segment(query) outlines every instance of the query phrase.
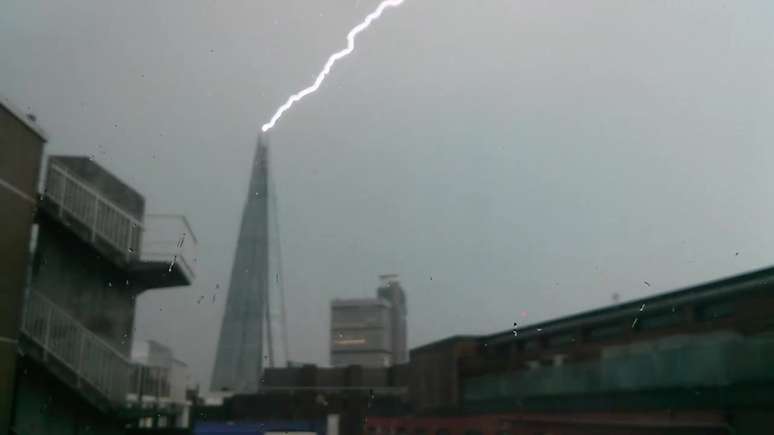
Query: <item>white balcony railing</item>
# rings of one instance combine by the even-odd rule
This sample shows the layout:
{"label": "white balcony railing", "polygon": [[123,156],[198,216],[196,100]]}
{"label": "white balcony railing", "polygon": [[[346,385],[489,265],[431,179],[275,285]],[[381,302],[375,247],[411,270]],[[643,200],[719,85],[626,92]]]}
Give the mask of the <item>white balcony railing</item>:
{"label": "white balcony railing", "polygon": [[61,165],[49,164],[45,193],[45,198],[57,205],[60,218],[67,212],[68,219],[75,219],[86,231],[91,243],[100,242],[107,244],[120,253],[127,263],[133,261],[161,262],[169,264],[170,270],[175,267],[180,268],[190,283],[194,278],[194,268],[197,252],[197,241],[187,220],[183,215],[167,214],[154,214],[146,215],[143,222],[130,215],[119,206],[105,197],[97,190]]}
{"label": "white balcony railing", "polygon": [[60,217],[66,212],[83,226],[88,228],[92,244],[98,239],[105,242],[124,255],[128,262],[139,252],[140,241],[142,237],[142,222],[127,213],[119,206],[106,198],[93,188],[63,167],[55,164],[50,164],[48,170],[45,193],[46,198],[58,205]]}
{"label": "white balcony railing", "polygon": [[197,241],[191,228],[185,216],[174,214],[148,214],[145,218],[144,234],[142,242],[140,260],[150,262],[163,262],[169,264],[170,268],[179,267],[191,282],[194,278],[194,268],[197,252]]}
{"label": "white balcony railing", "polygon": [[171,377],[171,368],[144,365],[130,360],[104,340],[86,328],[73,317],[46,297],[37,292],[31,292],[26,301],[21,331],[41,349],[44,363],[54,359],[61,365],[65,366],[73,376],[77,387],[89,386],[115,407],[125,407],[134,396],[148,396],[170,403],[175,402],[174,392],[180,388]]}

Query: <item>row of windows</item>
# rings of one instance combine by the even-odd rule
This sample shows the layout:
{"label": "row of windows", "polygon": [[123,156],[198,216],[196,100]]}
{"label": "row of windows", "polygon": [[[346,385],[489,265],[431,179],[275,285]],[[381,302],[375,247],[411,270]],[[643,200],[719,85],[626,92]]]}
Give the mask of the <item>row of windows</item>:
{"label": "row of windows", "polygon": [[[629,330],[642,331],[654,330],[676,326],[685,320],[684,312],[680,309],[673,308],[669,310],[650,313],[644,311],[642,315],[636,316],[630,324],[622,321],[618,321],[600,324],[587,329],[584,335],[586,340],[594,342],[625,336]],[[697,310],[697,320],[702,321],[711,321],[729,317],[734,314],[734,305],[732,301],[718,301],[699,306]],[[574,331],[567,333],[548,337],[545,341],[546,348],[558,348],[570,345],[578,341]],[[525,351],[541,349],[542,338],[535,338],[519,343],[518,346]],[[496,354],[503,356],[509,352],[510,346],[502,345],[495,349]]]}

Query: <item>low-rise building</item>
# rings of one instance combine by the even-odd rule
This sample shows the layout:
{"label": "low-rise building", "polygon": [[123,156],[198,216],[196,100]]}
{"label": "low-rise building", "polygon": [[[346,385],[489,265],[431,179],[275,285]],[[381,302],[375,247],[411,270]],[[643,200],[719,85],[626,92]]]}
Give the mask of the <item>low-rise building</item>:
{"label": "low-rise building", "polygon": [[141,428],[164,427],[185,428],[189,427],[189,421],[191,405],[187,394],[191,385],[190,373],[187,365],[175,357],[172,349],[154,340],[135,340],[132,346],[131,360],[139,365],[136,372],[138,388],[130,393],[127,398],[130,406],[146,409],[175,409],[172,413],[167,412],[162,418],[155,419],[151,416],[142,417],[136,422],[136,426]]}
{"label": "low-rise building", "polygon": [[304,431],[345,435],[359,435],[363,433],[363,423],[367,416],[376,413],[380,415],[400,415],[408,411],[407,396],[408,392],[409,372],[406,364],[384,368],[353,366],[337,368],[321,368],[311,365],[301,367],[265,369],[260,390],[254,394],[239,394],[224,398],[222,404],[198,407],[194,413],[194,426],[197,433],[216,433],[226,426],[241,433],[253,433],[250,428],[259,425],[273,428],[271,432],[294,432],[305,426]]}
{"label": "low-rise building", "polygon": [[[158,367],[133,361],[130,354],[133,337],[136,296],[149,289],[189,285],[194,279],[196,239],[184,216],[146,214],[143,196],[88,157],[54,156],[48,160],[44,190],[38,205],[37,230],[29,284],[26,291],[19,341],[20,358],[17,372],[13,425],[17,433],[54,434],[63,430],[79,433],[88,429],[100,434],[120,434],[127,424],[152,414],[155,422],[177,419],[181,411],[170,398],[151,409],[132,405],[130,398],[144,395],[141,390],[149,384],[147,373],[155,372],[155,386],[170,385],[170,372]],[[168,398],[173,391],[163,387],[154,394]]]}

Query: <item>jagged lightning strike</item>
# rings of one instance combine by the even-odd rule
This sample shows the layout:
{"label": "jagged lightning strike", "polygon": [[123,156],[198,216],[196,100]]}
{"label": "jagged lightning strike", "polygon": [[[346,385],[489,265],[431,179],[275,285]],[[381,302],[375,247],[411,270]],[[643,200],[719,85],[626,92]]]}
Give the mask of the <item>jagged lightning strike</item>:
{"label": "jagged lightning strike", "polygon": [[320,72],[312,85],[290,96],[288,100],[281,106],[277,110],[270,120],[262,126],[262,131],[265,132],[272,128],[282,115],[286,111],[294,104],[306,96],[316,91],[330,71],[335,62],[351,53],[354,49],[354,41],[356,36],[368,27],[372,22],[378,18],[386,8],[399,6],[405,0],[385,0],[380,3],[376,9],[372,12],[359,24],[350,31],[347,35],[347,47],[331,55]]}

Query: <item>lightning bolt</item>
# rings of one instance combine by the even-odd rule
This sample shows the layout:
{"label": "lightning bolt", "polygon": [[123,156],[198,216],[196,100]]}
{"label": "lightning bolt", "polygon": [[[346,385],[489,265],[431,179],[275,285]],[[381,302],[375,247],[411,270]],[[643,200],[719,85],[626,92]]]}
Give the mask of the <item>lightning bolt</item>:
{"label": "lightning bolt", "polygon": [[292,105],[318,89],[330,71],[335,62],[353,52],[354,48],[355,39],[358,34],[370,26],[373,21],[379,18],[384,10],[389,7],[397,7],[405,0],[385,0],[359,24],[352,29],[347,35],[347,47],[331,55],[320,72],[312,85],[290,96],[286,102],[280,106],[270,120],[262,126],[262,131],[265,132],[272,128],[280,118]]}

